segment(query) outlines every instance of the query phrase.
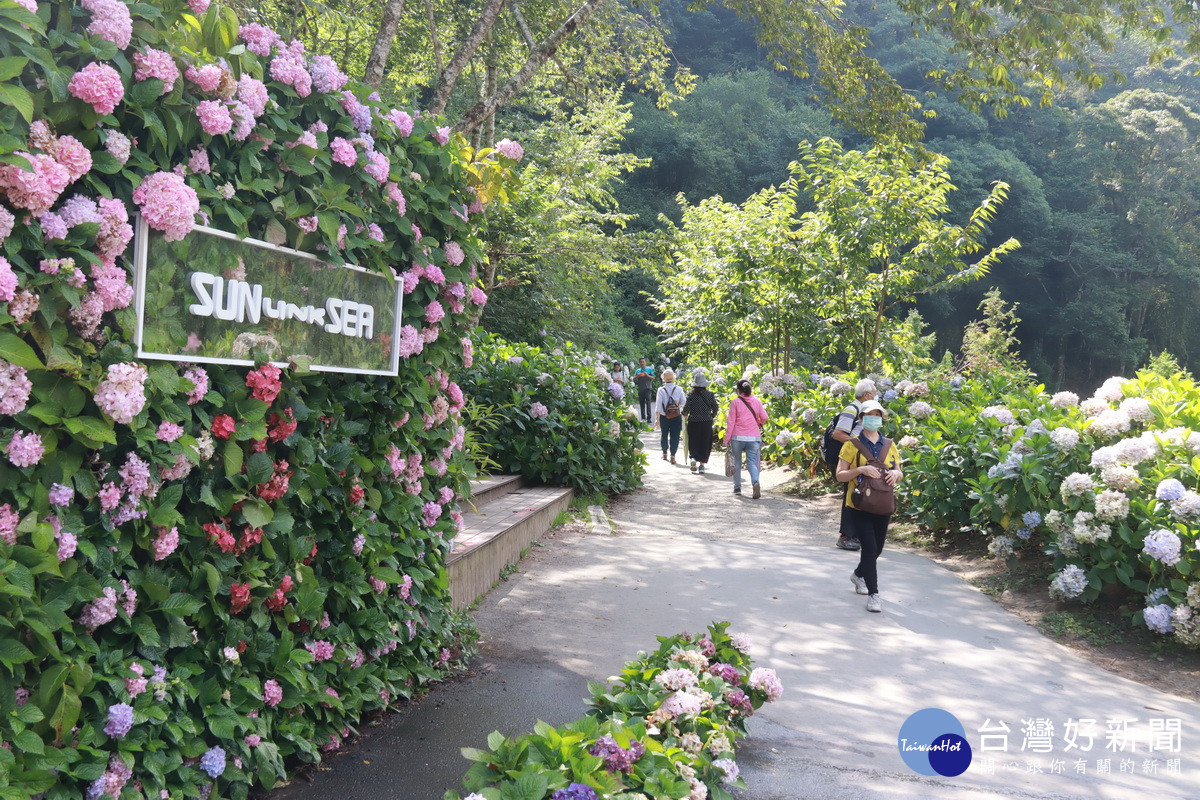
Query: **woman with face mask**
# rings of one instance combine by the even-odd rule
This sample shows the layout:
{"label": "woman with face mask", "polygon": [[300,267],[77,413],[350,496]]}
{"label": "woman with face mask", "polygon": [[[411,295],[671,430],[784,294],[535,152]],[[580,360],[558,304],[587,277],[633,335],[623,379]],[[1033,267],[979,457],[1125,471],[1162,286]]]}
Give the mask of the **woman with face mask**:
{"label": "woman with face mask", "polygon": [[[884,546],[890,515],[869,512],[856,507],[854,500],[854,486],[865,478],[883,478],[889,486],[895,487],[902,477],[899,454],[895,444],[880,434],[885,412],[877,401],[869,400],[861,406],[863,429],[858,437],[844,443],[840,452],[836,473],[837,480],[848,484],[845,500],[847,523],[855,533],[860,543],[860,562],[850,577],[857,593],[868,596],[866,610],[873,612],[883,611],[878,591],[877,559]],[[874,466],[869,462],[882,463],[883,467]]]}

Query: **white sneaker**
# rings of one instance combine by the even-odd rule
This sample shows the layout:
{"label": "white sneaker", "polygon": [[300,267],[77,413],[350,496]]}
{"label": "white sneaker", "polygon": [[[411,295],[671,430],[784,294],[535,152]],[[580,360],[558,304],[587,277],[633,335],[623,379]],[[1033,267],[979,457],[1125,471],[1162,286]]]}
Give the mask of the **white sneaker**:
{"label": "white sneaker", "polygon": [[869,595],[866,605],[866,610],[870,612],[882,612],[882,605],[878,593]]}
{"label": "white sneaker", "polygon": [[860,595],[868,595],[869,591],[864,578],[858,576],[852,573],[851,578],[853,584],[854,584],[856,593]]}

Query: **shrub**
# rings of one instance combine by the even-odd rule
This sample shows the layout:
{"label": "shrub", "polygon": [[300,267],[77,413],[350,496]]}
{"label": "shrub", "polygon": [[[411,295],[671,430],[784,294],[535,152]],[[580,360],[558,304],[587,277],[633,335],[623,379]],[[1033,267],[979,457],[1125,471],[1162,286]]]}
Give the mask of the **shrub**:
{"label": "shrub", "polygon": [[[459,624],[449,616],[443,555],[460,518],[455,500],[466,479],[459,460],[461,392],[448,376],[463,362],[462,331],[484,296],[471,286],[479,251],[467,221],[475,200],[450,150],[435,143],[433,123],[387,108],[323,57],[311,58],[260,26],[239,27],[233,12],[199,0],[127,5],[119,0],[32,4],[0,1],[0,46],[5,80],[0,100],[0,444],[0,735],[0,791],[7,797],[115,797],[132,778],[154,797],[246,796],[251,785],[271,787],[295,760],[314,761],[341,741],[363,715],[411,694],[453,662]],[[186,238],[198,216],[218,228],[312,252],[389,276],[392,265],[405,265],[404,352],[399,378],[314,374],[298,368],[137,364],[125,251],[132,233],[128,214],[137,209],[169,239]]]}
{"label": "shrub", "polygon": [[617,386],[598,374],[604,370],[601,360],[568,344],[550,351],[523,344],[508,342],[489,333],[476,338],[474,365],[462,374],[463,389],[481,406],[499,414],[501,423],[480,435],[486,443],[488,457],[504,471],[525,476],[541,483],[569,485],[585,493],[602,492],[612,494],[639,487],[646,467],[638,436],[642,425]]}
{"label": "shrub", "polygon": [[[468,800],[512,798],[564,800],[602,796],[625,800],[648,796],[675,798],[710,796],[716,800],[733,800],[727,788],[745,788],[734,758],[734,746],[747,735],[745,722],[763,703],[777,699],[783,690],[773,670],[750,667],[748,636],[728,636],[728,622],[710,624],[706,634],[659,637],[659,649],[627,663],[613,685],[592,682],[589,716],[558,729],[539,721],[532,734],[508,738],[496,731],[488,738],[488,751],[466,748],[463,755],[475,762],[463,780]],[[462,795],[450,790],[444,800],[462,800]]]}

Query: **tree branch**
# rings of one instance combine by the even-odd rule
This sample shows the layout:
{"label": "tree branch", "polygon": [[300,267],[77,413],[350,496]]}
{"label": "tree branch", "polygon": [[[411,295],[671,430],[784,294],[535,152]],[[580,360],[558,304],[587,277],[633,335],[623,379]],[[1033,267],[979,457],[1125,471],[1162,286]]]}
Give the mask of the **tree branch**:
{"label": "tree branch", "polygon": [[367,62],[363,78],[364,82],[376,89],[379,88],[385,74],[386,64],[397,33],[399,21],[406,0],[387,0],[382,15],[379,28]]}
{"label": "tree branch", "polygon": [[435,72],[440,75],[443,70],[443,60],[441,44],[437,34],[437,28],[433,0],[425,0],[425,4],[432,48],[435,62]]}
{"label": "tree branch", "polygon": [[456,130],[464,132],[471,131],[518,94],[546,61],[553,57],[560,45],[576,31],[599,6],[603,5],[606,0],[586,0],[583,4],[558,28],[533,50],[525,63],[498,91],[485,101],[476,104],[455,126]]}
{"label": "tree branch", "polygon": [[[445,68],[440,74],[438,84],[435,90],[428,109],[429,113],[435,115],[443,112],[461,73],[477,49],[493,28],[500,13],[511,0],[489,0],[477,19],[475,24],[467,38],[463,41]],[[483,120],[483,116],[476,123]]]}

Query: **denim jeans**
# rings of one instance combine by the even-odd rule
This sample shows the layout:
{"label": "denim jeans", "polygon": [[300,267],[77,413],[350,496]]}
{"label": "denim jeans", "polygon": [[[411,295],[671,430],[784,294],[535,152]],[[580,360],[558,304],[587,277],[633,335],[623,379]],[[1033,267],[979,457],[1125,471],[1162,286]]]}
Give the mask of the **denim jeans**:
{"label": "denim jeans", "polygon": [[762,444],[761,440],[751,441],[743,441],[733,440],[731,444],[735,467],[733,478],[735,488],[741,488],[742,453],[745,454],[746,467],[749,473],[752,484],[758,484],[760,473],[760,456]]}
{"label": "denim jeans", "polygon": [[659,421],[661,432],[661,449],[664,454],[668,453],[674,457],[678,448],[683,424],[683,417],[681,415],[674,418],[669,419],[664,416],[660,416]]}

